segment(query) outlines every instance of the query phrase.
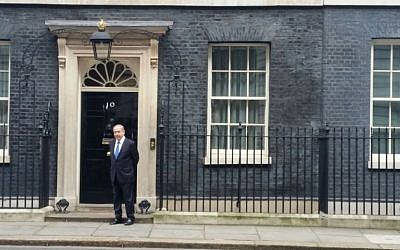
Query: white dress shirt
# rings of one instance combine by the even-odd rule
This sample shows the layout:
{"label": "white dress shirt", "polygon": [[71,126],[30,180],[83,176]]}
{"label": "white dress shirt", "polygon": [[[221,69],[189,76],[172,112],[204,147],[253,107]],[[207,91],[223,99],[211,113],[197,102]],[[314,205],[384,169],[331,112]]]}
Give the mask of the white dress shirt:
{"label": "white dress shirt", "polygon": [[[123,136],[119,142],[120,142],[119,147],[119,152],[121,152],[122,146],[125,139],[125,136]],[[117,139],[114,147],[114,151],[113,152],[115,153],[117,145],[118,145],[118,141]]]}

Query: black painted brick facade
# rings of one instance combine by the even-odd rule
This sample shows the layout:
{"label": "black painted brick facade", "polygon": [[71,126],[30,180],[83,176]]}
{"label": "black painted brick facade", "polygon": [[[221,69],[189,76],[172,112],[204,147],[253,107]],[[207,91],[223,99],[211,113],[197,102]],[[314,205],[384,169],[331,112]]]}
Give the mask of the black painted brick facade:
{"label": "black painted brick facade", "polygon": [[[41,119],[41,115],[49,100],[53,103],[52,124],[53,131],[51,161],[51,192],[55,192],[56,177],[58,85],[57,41],[44,24],[47,19],[92,20],[100,19],[133,21],[148,20],[166,20],[175,21],[172,29],[160,41],[159,74],[159,104],[163,103],[164,118],[170,121],[170,127],[181,126],[182,106],[181,92],[171,89],[171,95],[168,119],[166,108],[169,81],[173,78],[174,63],[176,59],[175,52],[168,44],[173,43],[180,52],[183,64],[180,73],[185,86],[185,103],[184,116],[185,124],[205,124],[207,115],[207,74],[208,46],[210,42],[265,42],[270,44],[271,48],[269,99],[269,125],[275,127],[317,127],[326,122],[333,126],[369,126],[370,66],[370,51],[371,39],[375,37],[386,38],[400,37],[400,12],[398,8],[303,8],[299,7],[241,8],[117,7],[91,7],[0,5],[0,39],[10,40],[12,47],[11,106],[10,131],[16,131],[23,135],[36,131]],[[23,78],[20,68],[23,63],[22,57],[24,49],[33,46],[39,48],[33,62],[34,69],[27,83],[19,81]]]}

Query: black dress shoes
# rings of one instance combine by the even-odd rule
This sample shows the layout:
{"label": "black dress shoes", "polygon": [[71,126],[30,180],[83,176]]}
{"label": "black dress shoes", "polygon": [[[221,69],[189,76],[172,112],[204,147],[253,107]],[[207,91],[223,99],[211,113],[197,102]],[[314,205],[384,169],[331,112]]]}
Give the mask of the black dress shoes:
{"label": "black dress shoes", "polygon": [[122,219],[120,218],[116,218],[110,222],[110,225],[120,224],[123,223]]}
{"label": "black dress shoes", "polygon": [[134,223],[134,219],[132,218],[128,218],[126,222],[123,224],[126,226],[135,224]]}

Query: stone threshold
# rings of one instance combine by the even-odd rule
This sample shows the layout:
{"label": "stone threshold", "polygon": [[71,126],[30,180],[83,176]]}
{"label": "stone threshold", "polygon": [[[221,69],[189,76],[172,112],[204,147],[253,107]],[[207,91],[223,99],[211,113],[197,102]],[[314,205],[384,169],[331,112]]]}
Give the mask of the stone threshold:
{"label": "stone threshold", "polygon": [[[66,213],[61,213],[53,212],[45,216],[45,221],[50,222],[109,222],[115,217],[111,208],[109,212],[97,211],[96,210],[92,211],[74,211]],[[153,214],[139,214],[135,213],[135,223],[140,223],[153,224]]]}

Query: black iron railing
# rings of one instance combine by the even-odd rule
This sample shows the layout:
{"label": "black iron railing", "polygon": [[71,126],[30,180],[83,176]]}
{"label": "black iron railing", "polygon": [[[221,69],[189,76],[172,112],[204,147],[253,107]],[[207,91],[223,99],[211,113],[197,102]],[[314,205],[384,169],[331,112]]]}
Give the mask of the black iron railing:
{"label": "black iron railing", "polygon": [[51,132],[49,126],[50,104],[49,102],[47,109],[43,114],[42,124],[39,127],[41,132],[35,131],[24,134],[9,134],[6,125],[0,126],[0,208],[41,208],[47,206],[49,202],[49,175],[50,153],[50,144]]}
{"label": "black iron railing", "polygon": [[400,213],[400,188],[396,186],[399,181],[400,158],[396,167],[396,155],[387,150],[397,146],[397,137],[385,137],[368,128],[325,128],[321,129],[305,128],[270,128],[264,133],[252,133],[241,131],[234,135],[228,135],[215,131],[209,134],[204,126],[188,127],[183,130],[165,129],[161,126],[159,140],[159,162],[158,185],[159,207],[173,211],[290,213],[310,214],[314,213],[396,215]]}

